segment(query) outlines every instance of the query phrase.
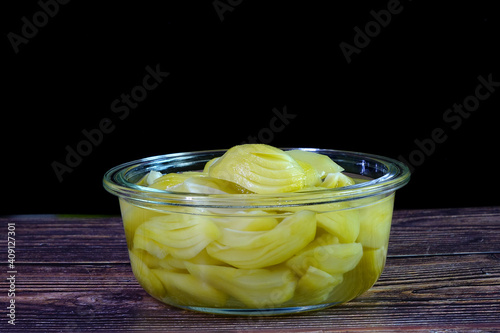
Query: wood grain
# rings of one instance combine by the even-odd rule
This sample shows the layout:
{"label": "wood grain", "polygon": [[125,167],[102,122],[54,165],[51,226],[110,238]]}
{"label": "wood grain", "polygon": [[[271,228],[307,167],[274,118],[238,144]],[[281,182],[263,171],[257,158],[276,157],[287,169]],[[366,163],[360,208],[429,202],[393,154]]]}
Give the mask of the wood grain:
{"label": "wood grain", "polygon": [[[56,215],[36,217],[25,216],[0,218],[0,225],[15,219],[18,233],[17,240],[23,250],[18,255],[17,260],[27,263],[128,263],[128,256],[122,223],[119,217],[96,218],[62,217]],[[500,216],[500,206],[490,208],[458,209],[441,209],[438,216],[435,210],[396,211],[394,215],[389,248],[389,256],[407,256],[455,253],[482,253],[500,251],[500,230],[499,226]]]}
{"label": "wood grain", "polygon": [[[257,331],[261,332],[324,331],[444,331],[498,331],[500,327],[500,207],[402,211],[395,212],[387,263],[382,276],[372,289],[349,303],[321,311],[278,317],[248,317],[211,315],[182,310],[164,305],[146,294],[133,277],[130,267],[120,219],[116,217],[89,218],[83,217],[32,216],[0,217],[2,247],[6,248],[6,223],[15,221],[17,235],[16,326],[9,326],[3,309],[0,331],[24,332],[129,331]],[[1,309],[8,303],[7,292],[0,292]],[[0,290],[8,290],[7,282],[3,277],[0,282]],[[0,271],[5,277],[7,268],[3,262]]]}

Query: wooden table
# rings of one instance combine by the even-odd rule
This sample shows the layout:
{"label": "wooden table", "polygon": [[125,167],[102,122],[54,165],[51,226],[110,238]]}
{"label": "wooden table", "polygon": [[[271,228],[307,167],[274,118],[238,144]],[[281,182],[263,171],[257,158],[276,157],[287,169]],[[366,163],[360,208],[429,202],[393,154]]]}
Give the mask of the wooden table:
{"label": "wooden table", "polygon": [[[44,215],[40,216],[17,216],[0,218],[1,231],[0,332],[15,332],[136,331],[258,331],[329,331],[333,330],[372,331],[500,331],[500,207],[481,208],[395,211],[387,264],[382,276],[372,289],[347,304],[315,312],[275,317],[246,317],[213,315],[186,311],[164,305],[146,294],[133,277],[129,263],[124,234],[119,217],[101,217]],[[7,262],[8,252],[7,235],[9,223],[15,223],[15,273],[11,274]],[[10,299],[15,299],[15,325],[9,324],[8,309]],[[15,297],[9,297],[10,279],[15,274]]]}

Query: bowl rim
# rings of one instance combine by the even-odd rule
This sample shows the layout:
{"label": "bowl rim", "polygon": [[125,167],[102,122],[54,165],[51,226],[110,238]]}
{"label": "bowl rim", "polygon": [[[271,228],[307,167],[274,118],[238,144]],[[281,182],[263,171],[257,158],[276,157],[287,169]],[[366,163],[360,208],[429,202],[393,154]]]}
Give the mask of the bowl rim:
{"label": "bowl rim", "polygon": [[227,149],[204,150],[174,153],[153,156],[122,163],[108,170],[103,176],[103,187],[110,193],[133,202],[139,205],[161,205],[216,208],[235,208],[239,209],[252,208],[267,208],[312,205],[333,203],[347,201],[369,197],[377,195],[390,194],[407,184],[410,178],[410,170],[405,164],[392,158],[371,154],[341,150],[318,148],[279,148],[285,151],[297,149],[319,153],[335,154],[356,160],[362,171],[372,163],[385,168],[383,176],[365,182],[338,188],[301,191],[275,194],[212,194],[177,192],[157,189],[136,184],[129,181],[130,177],[126,174],[137,172],[137,168],[148,172],[165,163],[185,162],[198,156],[207,155],[216,155],[221,156]]}

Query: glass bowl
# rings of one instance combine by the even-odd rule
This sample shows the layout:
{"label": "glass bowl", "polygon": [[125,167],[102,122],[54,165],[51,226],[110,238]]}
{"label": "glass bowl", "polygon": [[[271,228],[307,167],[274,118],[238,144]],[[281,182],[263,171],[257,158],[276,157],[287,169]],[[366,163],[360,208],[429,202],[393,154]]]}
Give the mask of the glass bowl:
{"label": "glass bowl", "polygon": [[279,315],[321,309],[349,301],[371,288],[381,274],[385,264],[391,224],[395,191],[409,182],[410,172],[404,164],[393,159],[369,154],[325,149],[299,148],[328,156],[345,169],[346,173],[355,179],[356,184],[344,187],[267,195],[257,194],[198,194],[167,191],[139,185],[141,180],[151,171],[158,171],[164,174],[203,170],[205,164],[212,159],[223,155],[225,150],[190,152],[162,155],[129,162],[110,169],[104,176],[103,183],[106,190],[119,197],[121,211],[132,270],[139,283],[150,295],[164,303],[181,308],[211,313],[243,315]]}

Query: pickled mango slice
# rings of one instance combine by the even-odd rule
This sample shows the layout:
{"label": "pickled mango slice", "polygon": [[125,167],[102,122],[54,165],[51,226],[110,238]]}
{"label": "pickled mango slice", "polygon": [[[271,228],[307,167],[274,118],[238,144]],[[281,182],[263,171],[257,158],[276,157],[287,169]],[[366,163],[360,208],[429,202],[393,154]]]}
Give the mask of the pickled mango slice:
{"label": "pickled mango slice", "polygon": [[141,254],[135,250],[129,251],[129,256],[133,273],[136,278],[144,289],[149,293],[157,296],[165,294],[165,290],[162,284],[151,270],[141,259]]}
{"label": "pickled mango slice", "polygon": [[196,278],[190,274],[184,273],[172,272],[160,269],[153,269],[152,272],[163,285],[167,292],[164,299],[168,304],[169,298],[177,304],[196,306],[202,306],[221,307],[226,303],[228,296],[202,280]]}
{"label": "pickled mango slice", "polygon": [[318,304],[326,301],[334,287],[343,281],[343,275],[341,274],[332,275],[326,272],[311,266],[309,266],[305,274],[300,279],[297,284],[295,295],[293,299],[294,304]]}
{"label": "pickled mango slice", "polygon": [[356,209],[352,209],[348,210],[344,210],[324,213],[317,214],[317,222],[319,226],[338,238],[341,243],[352,243],[356,241],[360,231],[360,223],[359,214]]}
{"label": "pickled mango slice", "polygon": [[172,256],[168,255],[163,259],[159,261],[159,266],[166,269],[173,271],[180,270],[186,270],[186,262],[197,264],[216,265],[226,265],[225,263],[209,256],[204,248],[201,252],[194,257],[188,260],[179,259]]}
{"label": "pickled mango slice", "polygon": [[133,241],[134,247],[146,250],[161,259],[169,254],[176,258],[183,259],[191,259],[201,252],[210,242],[220,237],[220,232],[216,225],[207,218],[201,216],[180,214],[174,214],[154,218],[145,223],[141,224],[137,229]]}
{"label": "pickled mango slice", "polygon": [[329,173],[321,184],[320,186],[322,187],[329,188],[335,188],[347,186],[356,184],[355,183],[355,182],[351,177],[347,176],[340,172],[335,172],[337,173]]}
{"label": "pickled mango slice", "polygon": [[315,249],[316,248],[320,246],[325,246],[330,245],[339,244],[339,242],[338,238],[331,234],[320,229],[317,231],[315,239],[311,242],[298,253],[302,253],[307,251]]}
{"label": "pickled mango slice", "polygon": [[372,287],[379,277],[384,267],[387,249],[383,247],[379,249],[364,249],[363,257],[356,268],[344,274],[344,279],[342,283],[335,287],[331,294],[331,299],[340,302],[345,302],[356,297]]}
{"label": "pickled mango slice", "polygon": [[301,150],[290,150],[285,152],[297,161],[305,162],[312,166],[318,173],[319,177],[322,179],[326,177],[330,173],[336,173],[345,170],[327,156],[309,151]]}
{"label": "pickled mango slice", "polygon": [[147,174],[141,178],[142,179],[135,184],[143,186],[148,186],[152,184],[156,179],[164,175],[160,172],[152,170]]}
{"label": "pickled mango slice", "polygon": [[291,270],[283,267],[268,269],[241,269],[230,267],[207,265],[198,265],[187,262],[186,266],[189,272],[198,279],[206,282],[223,292],[237,299],[249,307],[258,308],[272,307],[277,306],[291,299],[294,293],[297,279]]}
{"label": "pickled mango slice", "polygon": [[342,274],[355,268],[358,264],[363,254],[363,249],[361,244],[357,243],[350,243],[348,244],[338,244],[319,246],[302,252],[288,260],[286,264],[300,276],[304,275],[309,267],[313,266],[326,272],[332,275]]}
{"label": "pickled mango slice", "polygon": [[393,194],[375,203],[359,209],[360,229],[356,242],[363,244],[363,246],[373,248],[379,248],[387,246],[389,239],[392,218],[394,198],[394,194]]}
{"label": "pickled mango slice", "polygon": [[169,173],[162,176],[154,180],[154,182],[148,186],[157,189],[164,190],[169,189],[182,183],[186,180],[192,177],[198,177],[207,176],[203,173],[199,172],[186,172],[182,173]]}
{"label": "pickled mango slice", "polygon": [[152,272],[163,285],[167,292],[167,296],[165,300],[168,304],[168,299],[172,299],[175,303],[184,305],[195,306],[201,306],[220,307],[224,306],[227,300],[228,296],[224,293],[216,289],[204,281],[196,278],[192,274],[175,272],[159,269],[153,269]]}
{"label": "pickled mango slice", "polygon": [[208,176],[209,167],[210,169],[211,165],[215,163],[219,158],[220,157],[215,157],[217,158],[214,158],[209,161],[205,164],[203,172],[207,174]]}
{"label": "pickled mango slice", "polygon": [[368,289],[375,283],[380,276],[384,268],[386,260],[387,251],[387,247],[382,247],[378,249],[365,249],[363,253],[363,257],[358,265],[361,272],[363,272],[364,278],[366,285],[369,285]]}
{"label": "pickled mango slice", "polygon": [[237,184],[253,192],[262,194],[290,192],[302,189],[305,185],[306,175],[302,167],[290,156],[280,149],[270,146],[262,144],[246,144],[232,147],[209,168],[209,176],[229,181]]}
{"label": "pickled mango slice", "polygon": [[238,211],[234,215],[226,217],[216,217],[211,220],[222,230],[226,228],[234,230],[247,231],[265,231],[270,230],[274,228],[278,225],[278,219],[274,217],[271,213],[263,211],[250,211],[246,212],[242,211]]}
{"label": "pickled mango slice", "polygon": [[137,206],[133,204],[128,202],[122,198],[119,198],[119,203],[124,227],[127,243],[130,246],[132,243],[136,229],[142,224],[153,217],[165,215],[164,214],[156,211]]}
{"label": "pickled mango slice", "polygon": [[316,169],[311,165],[308,163],[299,160],[295,161],[301,166],[304,171],[305,175],[305,188],[313,187],[321,184],[321,180],[320,175]]}
{"label": "pickled mango slice", "polygon": [[288,259],[302,249],[310,242],[314,239],[316,231],[316,223],[315,212],[304,210],[286,218],[273,229],[268,231],[249,231],[227,230],[223,231],[220,239],[211,243],[207,246],[207,251],[209,255],[217,259],[239,268],[253,269],[278,264]]}
{"label": "pickled mango slice", "polygon": [[251,193],[251,192],[237,184],[224,180],[210,177],[206,176],[194,176],[186,179],[181,183],[172,187],[168,188],[171,191],[192,193],[211,194],[226,194]]}

